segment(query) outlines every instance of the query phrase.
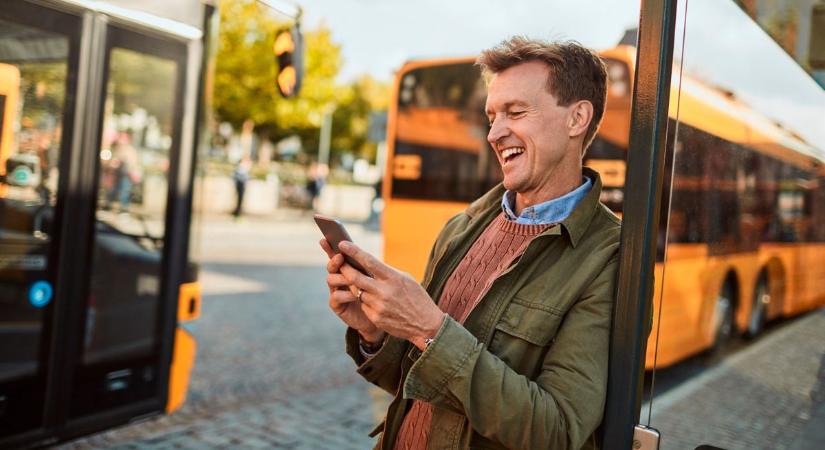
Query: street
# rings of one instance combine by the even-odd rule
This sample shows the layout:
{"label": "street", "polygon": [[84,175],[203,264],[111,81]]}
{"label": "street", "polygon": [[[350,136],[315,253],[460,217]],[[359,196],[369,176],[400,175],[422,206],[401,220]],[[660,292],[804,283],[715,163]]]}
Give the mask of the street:
{"label": "street", "polygon": [[[366,435],[380,421],[389,396],[356,376],[353,363],[343,350],[344,327],[327,307],[324,266],[326,258],[317,243],[321,236],[309,213],[283,210],[272,216],[247,218],[238,223],[221,216],[209,216],[199,228],[201,274],[204,290],[202,315],[194,326],[199,348],[187,400],[180,411],[65,444],[63,449],[244,448],[345,449],[370,449],[375,441]],[[823,348],[825,340],[825,309],[772,325],[766,334],[752,343],[740,343],[717,359],[695,357],[657,373],[652,425],[662,431],[662,450],[692,449],[704,442],[728,449],[783,448],[795,450],[814,448],[825,440],[821,431],[825,422]],[[375,254],[380,254],[381,234],[356,223],[346,223],[353,240]],[[642,410],[642,423],[647,423],[647,405]]]}
{"label": "street", "polygon": [[[326,256],[317,244],[321,236],[309,213],[283,212],[270,218],[251,217],[237,223],[227,217],[215,216],[206,218],[200,234],[203,294],[202,316],[195,324],[198,352],[186,404],[176,413],[69,443],[63,448],[219,448],[362,449],[371,447],[373,441],[367,435],[381,419],[387,396],[361,379],[355,372],[353,363],[343,350],[344,326],[328,308],[324,281]],[[357,224],[346,224],[354,240],[373,253],[380,252],[380,235]]]}

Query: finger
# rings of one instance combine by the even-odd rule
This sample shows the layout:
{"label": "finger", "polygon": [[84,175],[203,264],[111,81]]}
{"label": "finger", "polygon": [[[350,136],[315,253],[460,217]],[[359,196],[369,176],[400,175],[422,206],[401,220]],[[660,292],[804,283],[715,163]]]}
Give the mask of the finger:
{"label": "finger", "polygon": [[385,264],[353,243],[348,241],[343,241],[338,245],[341,252],[348,256],[363,266],[369,273],[378,278],[383,278],[393,273],[394,271],[391,267]]}
{"label": "finger", "polygon": [[327,276],[327,283],[330,288],[333,289],[349,288],[351,286],[348,280],[344,276],[339,273],[329,273]]}
{"label": "finger", "polygon": [[329,300],[329,304],[331,308],[335,311],[339,311],[343,309],[347,304],[357,301],[357,297],[352,294],[346,290],[342,290],[338,291],[333,291],[330,295]]}
{"label": "finger", "polygon": [[361,309],[364,314],[367,318],[369,320],[373,323],[377,325],[381,322],[381,318],[375,310],[374,307],[366,303],[362,302],[361,305]]}
{"label": "finger", "polygon": [[335,255],[335,253],[332,248],[328,241],[324,238],[319,241],[321,247],[330,259],[331,258]]}
{"label": "finger", "polygon": [[327,269],[328,273],[339,273],[341,268],[345,261],[343,255],[339,254],[334,254],[329,260],[327,264]]}
{"label": "finger", "polygon": [[351,286],[352,284],[355,288],[359,288],[365,291],[377,292],[379,289],[378,281],[371,277],[364,274],[350,265],[345,263],[341,266],[340,270],[341,276],[342,274]]}

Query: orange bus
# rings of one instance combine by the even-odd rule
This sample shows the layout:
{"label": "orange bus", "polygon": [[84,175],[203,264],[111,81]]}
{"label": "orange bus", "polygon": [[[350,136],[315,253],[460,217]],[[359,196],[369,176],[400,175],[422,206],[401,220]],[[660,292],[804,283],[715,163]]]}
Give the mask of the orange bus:
{"label": "orange bus", "polygon": [[[751,109],[732,94],[685,75],[681,82],[681,101],[678,109],[676,94],[671,99],[667,167],[674,174],[672,196],[663,195],[662,225],[670,214],[669,229],[661,228],[653,315],[660,331],[657,367],[667,366],[695,353],[721,346],[736,332],[755,337],[770,319],[793,315],[825,304],[825,291],[817,288],[825,281],[825,189],[818,149]],[[421,279],[431,243],[445,222],[501,180],[500,168],[486,140],[488,125],[483,111],[486,95],[484,82],[471,57],[408,62],[397,72],[388,123],[388,154],[383,196],[384,261]],[[601,174],[603,183],[602,201],[621,217],[626,155],[630,129],[630,109],[636,47],[622,45],[600,52],[607,66],[609,83],[607,108],[598,134],[583,161]],[[653,368],[656,336],[651,333],[646,366]],[[663,264],[665,236],[668,236],[667,265]],[[679,113],[678,140],[675,135],[677,109]],[[668,181],[662,192],[671,191]]]}
{"label": "orange bus", "polygon": [[[160,4],[137,11],[106,1],[100,2],[5,0],[0,15],[0,27],[15,31],[0,34],[0,449],[50,445],[181,408],[185,400],[197,348],[190,322],[199,316],[201,292],[197,266],[190,258],[191,197],[197,141],[201,128],[197,110],[205,92],[200,77],[208,61],[203,49],[210,35],[207,27],[215,9],[198,0],[177,1],[174,9]],[[182,24],[174,13],[193,22]]]}

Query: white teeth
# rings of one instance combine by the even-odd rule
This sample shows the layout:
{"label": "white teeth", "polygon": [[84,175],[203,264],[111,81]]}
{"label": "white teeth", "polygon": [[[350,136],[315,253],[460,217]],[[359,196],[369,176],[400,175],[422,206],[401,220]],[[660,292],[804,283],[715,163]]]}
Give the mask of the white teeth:
{"label": "white teeth", "polygon": [[508,148],[503,151],[502,152],[502,158],[506,160],[507,159],[514,155],[523,153],[526,150],[522,147],[511,147],[513,148]]}

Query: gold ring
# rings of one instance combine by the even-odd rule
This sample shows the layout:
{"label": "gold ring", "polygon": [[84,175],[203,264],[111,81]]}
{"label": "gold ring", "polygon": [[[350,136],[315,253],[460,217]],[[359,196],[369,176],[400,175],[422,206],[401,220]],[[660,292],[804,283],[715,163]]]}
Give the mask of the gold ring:
{"label": "gold ring", "polygon": [[362,298],[363,290],[359,288],[358,290],[357,299],[360,301],[362,301]]}

